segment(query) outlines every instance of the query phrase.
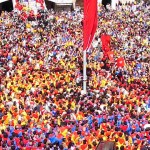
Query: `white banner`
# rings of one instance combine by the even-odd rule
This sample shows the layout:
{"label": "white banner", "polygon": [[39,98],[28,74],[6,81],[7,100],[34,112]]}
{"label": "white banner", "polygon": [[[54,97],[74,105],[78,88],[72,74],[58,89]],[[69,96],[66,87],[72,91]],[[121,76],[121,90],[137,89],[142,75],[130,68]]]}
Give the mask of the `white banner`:
{"label": "white banner", "polygon": [[53,2],[56,3],[74,3],[76,1],[74,0],[48,0]]}
{"label": "white banner", "polygon": [[23,11],[28,12],[33,11],[35,15],[37,14],[38,10],[43,9],[41,10],[46,9],[45,0],[18,0],[20,1],[16,3],[16,0],[12,0],[13,2],[14,9],[21,11]]}

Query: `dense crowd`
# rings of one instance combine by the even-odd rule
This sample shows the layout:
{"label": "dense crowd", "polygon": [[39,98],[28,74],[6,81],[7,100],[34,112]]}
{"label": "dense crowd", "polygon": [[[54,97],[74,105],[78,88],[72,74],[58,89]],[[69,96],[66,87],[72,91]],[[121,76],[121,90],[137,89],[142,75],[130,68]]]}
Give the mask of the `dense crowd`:
{"label": "dense crowd", "polygon": [[[42,150],[94,150],[100,141],[115,141],[118,150],[136,150],[140,149],[144,146],[146,150],[150,144],[150,68],[150,17],[150,6],[141,3],[137,4],[117,6],[117,10],[106,10],[101,6],[99,6],[98,17],[99,15],[99,23],[96,35],[91,47],[87,52],[88,84],[86,95],[82,90],[82,60],[83,46],[82,27],[83,11],[79,8],[72,12],[67,11],[57,12],[50,10],[46,12],[42,12],[39,19],[31,22],[27,20],[23,21],[18,17],[18,13],[14,11],[9,13],[3,12],[0,18],[0,149],[23,150],[23,149]],[[111,49],[114,53],[114,62],[110,61],[102,49],[101,35],[105,33],[111,36]],[[125,66],[121,68],[116,66],[116,59],[122,56],[125,60]]]}

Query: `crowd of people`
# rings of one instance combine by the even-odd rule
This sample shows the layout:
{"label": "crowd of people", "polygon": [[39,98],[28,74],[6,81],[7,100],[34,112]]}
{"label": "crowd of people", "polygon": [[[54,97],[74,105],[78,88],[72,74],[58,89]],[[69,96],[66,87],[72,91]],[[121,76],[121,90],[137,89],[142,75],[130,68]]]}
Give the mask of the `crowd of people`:
{"label": "crowd of people", "polygon": [[[34,150],[95,150],[100,141],[115,141],[118,150],[135,150],[144,149],[148,150],[150,147],[150,76],[150,28],[150,6],[143,3],[128,5],[121,5],[117,6],[117,10],[105,10],[103,6],[99,6],[98,15],[99,22],[95,38],[89,50],[87,51],[88,85],[86,95],[82,90],[82,64],[83,42],[82,31],[83,25],[82,21],[83,17],[83,10],[77,7],[73,12],[67,11],[56,12],[52,10],[41,12],[41,16],[38,20],[32,21],[22,21],[15,11],[9,12],[2,12],[0,19],[0,149],[22,150],[26,150],[30,149]],[[101,35],[105,33],[111,36],[111,49],[114,53],[114,62],[110,61],[102,49]],[[117,67],[116,62],[118,57],[123,57],[125,61],[124,67]]]}

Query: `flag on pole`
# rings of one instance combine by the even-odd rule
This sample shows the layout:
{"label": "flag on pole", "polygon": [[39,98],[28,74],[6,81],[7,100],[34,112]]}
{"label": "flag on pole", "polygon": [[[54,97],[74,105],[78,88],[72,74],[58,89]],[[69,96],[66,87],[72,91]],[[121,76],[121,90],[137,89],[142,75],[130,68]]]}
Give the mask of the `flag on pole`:
{"label": "flag on pole", "polygon": [[97,18],[98,20],[97,13],[97,0],[84,0],[84,13],[83,28],[83,36],[84,40],[83,49],[86,50],[90,46],[92,41],[94,37],[95,31],[96,33],[97,23]]}

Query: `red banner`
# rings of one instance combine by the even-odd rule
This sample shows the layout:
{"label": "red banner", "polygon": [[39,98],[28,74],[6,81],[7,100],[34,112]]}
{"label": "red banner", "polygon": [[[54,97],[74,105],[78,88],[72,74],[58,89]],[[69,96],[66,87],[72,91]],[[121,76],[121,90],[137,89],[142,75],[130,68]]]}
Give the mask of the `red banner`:
{"label": "red banner", "polygon": [[91,44],[92,41],[95,33],[96,32],[97,24],[97,18],[98,20],[97,13],[97,0],[84,0],[84,14],[83,29],[83,33],[84,43],[83,48],[84,50],[88,49]]}
{"label": "red banner", "polygon": [[102,49],[104,52],[109,52],[111,50],[110,45],[111,37],[109,35],[105,34],[101,35]]}

